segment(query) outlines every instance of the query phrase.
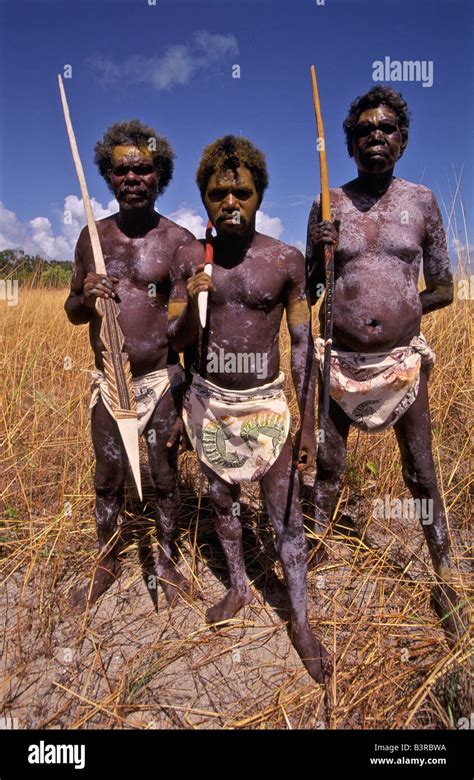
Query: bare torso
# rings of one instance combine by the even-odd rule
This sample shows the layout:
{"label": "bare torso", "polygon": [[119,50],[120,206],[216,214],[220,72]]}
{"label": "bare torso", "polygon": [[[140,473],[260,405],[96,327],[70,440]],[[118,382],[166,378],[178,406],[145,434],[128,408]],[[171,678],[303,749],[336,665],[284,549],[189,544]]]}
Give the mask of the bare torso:
{"label": "bare torso", "polygon": [[[115,287],[118,297],[117,301],[120,311],[118,320],[125,338],[124,351],[128,353],[133,376],[138,376],[160,369],[178,361],[178,355],[169,347],[166,335],[168,298],[170,291],[169,273],[174,249],[195,238],[186,230],[160,215],[157,225],[143,237],[128,237],[117,227],[116,214],[97,223],[108,276],[116,276],[119,280]],[[100,316],[94,312],[89,327],[90,342],[95,356],[96,368],[103,369],[102,353],[103,347],[100,340]],[[80,236],[78,249],[87,273],[95,270],[89,237],[87,231]]]}
{"label": "bare torso", "polygon": [[[234,264],[216,250],[212,278],[216,289],[209,294],[207,356],[215,355],[221,358],[216,370],[207,373],[207,378],[217,385],[231,389],[241,389],[260,386],[274,380],[278,375],[280,368],[279,335],[281,321],[291,277],[296,271],[296,265],[303,262],[298,251],[266,235],[256,233],[241,262]],[[219,370],[225,366],[225,356],[242,356],[250,353],[257,356],[257,371],[241,371],[237,362],[236,370]],[[204,259],[204,248],[202,242],[195,242],[189,253],[187,275],[191,277],[195,267]]]}
{"label": "bare torso", "polygon": [[[331,191],[331,203],[335,218],[340,220],[339,239],[335,257],[334,320],[333,342],[336,347],[363,352],[374,352],[408,344],[413,336],[419,334],[422,312],[418,286],[420,267],[427,232],[426,221],[431,193],[424,187],[394,177],[386,193],[379,199],[359,192],[353,182]],[[320,319],[323,326],[324,307],[320,307]]]}

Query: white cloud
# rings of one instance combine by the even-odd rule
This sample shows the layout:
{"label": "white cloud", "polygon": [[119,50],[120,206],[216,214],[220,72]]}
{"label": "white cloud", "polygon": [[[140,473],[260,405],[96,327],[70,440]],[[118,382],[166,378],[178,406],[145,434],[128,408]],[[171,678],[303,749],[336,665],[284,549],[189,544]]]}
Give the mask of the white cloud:
{"label": "white cloud", "polygon": [[306,251],[306,243],[300,240],[295,240],[291,242],[291,245],[295,247],[300,250],[304,255]]}
{"label": "white cloud", "polygon": [[204,238],[206,225],[202,215],[195,210],[184,206],[170,214],[164,215],[169,219],[186,228],[198,239]]}
{"label": "white cloud", "polygon": [[[83,201],[74,195],[68,195],[65,199],[60,221],[61,231],[58,235],[54,235],[51,222],[48,217],[38,216],[26,222],[19,221],[15,213],[7,209],[0,201],[0,249],[20,249],[30,255],[39,255],[45,259],[69,260],[73,259],[75,245],[81,230],[85,223]],[[101,219],[117,211],[118,205],[114,198],[105,207],[93,197],[91,204],[95,219]]]}
{"label": "white cloud", "polygon": [[239,52],[237,40],[233,34],[212,34],[206,31],[200,31],[193,34],[191,41],[187,43],[168,46],[160,57],[147,57],[136,55],[119,62],[115,62],[107,57],[97,56],[90,59],[90,64],[96,73],[99,81],[104,86],[145,83],[154,87],[158,90],[166,90],[176,85],[182,86],[189,83],[196,74],[207,69],[213,64],[228,57],[235,57]]}
{"label": "white cloud", "polygon": [[1,201],[0,203],[0,248],[4,249],[11,248],[15,248],[18,244],[24,240],[26,236],[26,232],[23,225],[17,220],[15,213],[7,209]]}
{"label": "white cloud", "polygon": [[257,231],[270,236],[276,239],[279,239],[283,231],[283,226],[279,217],[271,217],[262,211],[258,210],[256,217],[256,227]]}

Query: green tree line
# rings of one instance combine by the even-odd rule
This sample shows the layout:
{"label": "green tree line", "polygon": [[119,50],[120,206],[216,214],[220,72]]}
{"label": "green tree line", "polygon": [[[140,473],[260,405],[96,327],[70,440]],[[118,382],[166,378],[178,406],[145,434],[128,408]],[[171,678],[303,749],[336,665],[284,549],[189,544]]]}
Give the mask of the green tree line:
{"label": "green tree line", "polygon": [[0,250],[0,280],[15,279],[21,284],[27,283],[34,287],[49,288],[62,288],[69,287],[73,265],[72,261],[49,261],[37,255],[32,257],[20,250],[12,249]]}

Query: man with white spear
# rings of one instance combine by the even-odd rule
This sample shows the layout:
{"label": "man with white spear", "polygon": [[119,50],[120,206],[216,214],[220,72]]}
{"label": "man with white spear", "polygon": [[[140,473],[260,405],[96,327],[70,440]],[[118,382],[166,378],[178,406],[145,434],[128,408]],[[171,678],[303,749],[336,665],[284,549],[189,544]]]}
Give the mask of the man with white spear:
{"label": "man with white spear", "polygon": [[72,592],[71,603],[79,612],[92,603],[119,577],[117,520],[123,501],[125,483],[129,463],[141,498],[141,490],[138,457],[138,435],[143,434],[147,441],[150,472],[156,499],[156,523],[159,548],[156,564],[156,574],[169,603],[173,604],[180,592],[189,593],[189,584],[173,564],[172,555],[177,526],[177,454],[181,424],[181,400],[184,378],[177,353],[169,346],[166,333],[171,261],[175,249],[195,240],[192,234],[155,211],[154,203],[172,178],[174,154],[169,143],[151,128],[136,120],[114,124],[95,146],[95,163],[119,203],[119,212],[94,223],[62,84],[60,80],[64,112],[88,221],[77,242],[71,288],[65,307],[69,321],[75,325],[89,324],[89,336],[95,359],[91,388],[92,437],[96,460],[94,481],[96,522],[99,544],[99,553],[91,582]]}

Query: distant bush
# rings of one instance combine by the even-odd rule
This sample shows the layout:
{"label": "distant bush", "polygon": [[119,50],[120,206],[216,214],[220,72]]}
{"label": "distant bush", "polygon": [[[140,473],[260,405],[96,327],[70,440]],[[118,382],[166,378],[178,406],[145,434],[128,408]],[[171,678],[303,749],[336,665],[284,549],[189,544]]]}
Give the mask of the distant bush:
{"label": "distant bush", "polygon": [[69,286],[73,267],[73,263],[69,261],[49,261],[39,256],[30,256],[18,250],[7,249],[0,251],[0,279],[5,280],[9,278],[18,280],[20,284],[28,283],[31,287],[48,288],[63,288]]}

